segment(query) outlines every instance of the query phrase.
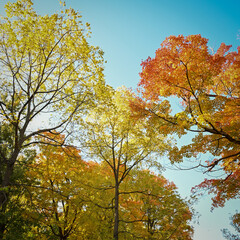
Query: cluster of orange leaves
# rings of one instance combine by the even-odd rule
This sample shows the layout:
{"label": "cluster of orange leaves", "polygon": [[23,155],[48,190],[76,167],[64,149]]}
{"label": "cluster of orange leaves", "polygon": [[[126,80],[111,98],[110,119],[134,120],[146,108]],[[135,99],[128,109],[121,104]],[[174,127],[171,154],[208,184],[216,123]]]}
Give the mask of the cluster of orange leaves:
{"label": "cluster of orange leaves", "polygon": [[[169,157],[172,162],[182,161],[183,158],[197,157],[201,153],[209,153],[216,157],[205,165],[208,172],[219,168],[221,168],[227,176],[223,179],[216,179],[206,180],[194,189],[205,188],[215,195],[213,199],[213,206],[223,206],[226,200],[234,198],[239,198],[240,186],[239,182],[240,178],[240,133],[239,135],[240,124],[240,47],[235,51],[230,51],[231,46],[222,43],[216,52],[209,48],[207,39],[199,35],[181,36],[171,36],[165,39],[156,53],[154,58],[149,58],[141,63],[142,71],[140,74],[141,79],[139,83],[139,95],[135,100],[130,103],[136,117],[145,117],[149,118],[149,123],[157,125],[159,130],[166,134],[177,133],[179,137],[190,131],[196,132],[192,142],[184,145],[179,149],[176,147],[170,152]],[[178,99],[182,106],[178,113],[171,115],[171,107],[168,100],[171,98]]]}

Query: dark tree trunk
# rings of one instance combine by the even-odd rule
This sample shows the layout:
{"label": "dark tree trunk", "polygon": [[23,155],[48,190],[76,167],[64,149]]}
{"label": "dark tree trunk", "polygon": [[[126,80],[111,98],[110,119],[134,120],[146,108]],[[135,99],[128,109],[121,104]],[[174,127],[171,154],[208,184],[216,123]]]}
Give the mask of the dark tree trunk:
{"label": "dark tree trunk", "polygon": [[3,238],[6,227],[5,211],[8,199],[8,193],[3,190],[1,191],[0,192],[0,200],[1,204],[0,213],[0,240],[4,239]]}
{"label": "dark tree trunk", "polygon": [[5,223],[0,223],[0,240],[4,239],[3,238],[6,225]]}
{"label": "dark tree trunk", "polygon": [[6,169],[4,173],[2,173],[2,177],[1,188],[4,188],[1,190],[0,193],[0,240],[2,240],[4,236],[4,233],[6,229],[6,224],[5,213],[6,207],[9,201],[9,194],[8,190],[3,189],[10,186],[12,175],[13,177],[14,165],[14,164],[16,161],[18,153],[15,153],[9,161],[6,167]]}
{"label": "dark tree trunk", "polygon": [[117,182],[115,186],[115,199],[114,214],[114,240],[118,240],[119,230],[119,183]]}
{"label": "dark tree trunk", "polygon": [[62,236],[61,235],[60,240],[67,240],[68,238],[68,236]]}

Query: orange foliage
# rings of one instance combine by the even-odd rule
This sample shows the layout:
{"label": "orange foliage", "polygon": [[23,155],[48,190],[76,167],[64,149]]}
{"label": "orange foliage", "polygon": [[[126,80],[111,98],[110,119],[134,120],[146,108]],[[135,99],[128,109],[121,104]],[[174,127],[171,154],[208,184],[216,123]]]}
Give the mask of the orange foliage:
{"label": "orange foliage", "polygon": [[[240,135],[239,131],[240,127],[240,47],[235,51],[230,52],[231,47],[223,43],[215,53],[208,46],[208,40],[200,35],[191,35],[186,37],[179,35],[166,38],[158,49],[154,58],[149,58],[142,63],[142,71],[140,74],[141,78],[138,90],[140,94],[131,104],[132,108],[136,115],[140,115],[149,119],[149,126],[159,126],[159,130],[166,134],[177,133],[179,137],[189,132],[195,132],[192,142],[187,143],[179,148],[175,147],[169,153],[169,157],[172,162],[178,162],[185,158],[197,157],[201,153],[209,153],[215,156],[214,160],[208,162],[205,166],[209,172],[221,168],[226,174],[227,180],[213,180],[205,181],[201,186],[205,188],[211,188],[211,191],[217,194],[214,201],[221,205],[224,199],[239,197],[239,191],[240,187],[239,182],[233,179],[239,179],[240,163]],[[177,113],[171,114],[170,98],[178,99],[182,105],[181,109]],[[236,184],[234,191],[231,182]]]}

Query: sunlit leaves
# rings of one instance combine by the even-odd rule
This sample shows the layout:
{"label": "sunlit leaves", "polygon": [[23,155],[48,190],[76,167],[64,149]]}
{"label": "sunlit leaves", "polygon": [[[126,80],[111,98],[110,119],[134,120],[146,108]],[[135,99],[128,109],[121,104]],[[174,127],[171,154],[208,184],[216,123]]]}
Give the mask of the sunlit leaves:
{"label": "sunlit leaves", "polygon": [[[142,99],[136,98],[135,102],[131,104],[133,109],[137,112],[136,115],[142,112],[142,118],[147,116],[149,120],[149,124],[154,124],[156,120],[167,127],[158,130],[168,131],[168,134],[176,133],[180,137],[188,132],[193,132],[192,142],[187,143],[182,145],[180,149],[174,148],[170,151],[169,157],[172,162],[181,161],[185,158],[197,157],[202,153],[210,153],[214,156],[213,160],[203,163],[206,159],[200,162],[201,166],[205,165],[208,171],[223,169],[228,180],[216,180],[205,182],[205,187],[210,189],[215,188],[216,192],[219,197],[222,193],[226,200],[232,197],[223,194],[224,189],[220,190],[220,186],[225,184],[229,187],[230,179],[233,180],[233,176],[237,176],[239,171],[240,143],[239,126],[240,128],[240,110],[239,106],[240,102],[240,87],[239,83],[240,59],[240,51],[230,52],[231,46],[227,46],[223,42],[215,54],[209,50],[208,44],[208,40],[199,35],[181,36],[171,36],[165,39],[157,51],[154,58],[149,58],[142,63],[141,80],[139,84],[139,89]],[[166,114],[164,110],[155,108],[164,102],[163,100],[170,97],[179,100],[182,106],[177,113],[171,114]],[[226,187],[225,190],[231,195],[231,190]],[[236,193],[238,196],[238,187],[235,187]]]}
{"label": "sunlit leaves", "polygon": [[114,200],[113,198],[115,212],[114,213],[114,229],[113,231],[114,239],[118,239],[119,231],[120,202],[119,193],[120,186],[124,182],[126,177],[130,174],[133,169],[139,166],[149,166],[154,162],[156,155],[161,156],[170,148],[171,144],[167,143],[166,137],[148,126],[144,120],[133,117],[129,102],[133,97],[132,93],[128,90],[124,88],[115,90],[110,87],[105,87],[103,95],[99,96],[98,105],[90,111],[83,123],[85,138],[83,145],[87,150],[92,158],[98,162],[104,162],[110,169],[109,175],[114,179]]}
{"label": "sunlit leaves", "polygon": [[[151,128],[147,128],[146,122],[132,117],[132,113],[128,102],[132,97],[130,93],[125,89],[119,89],[115,91],[112,88],[106,89],[106,97],[101,100],[98,106],[91,111],[86,120],[86,124],[85,126],[87,135],[86,139],[89,143],[87,146],[92,154],[99,160],[104,160],[109,161],[109,164],[114,164],[110,161],[117,161],[119,165],[128,166],[140,162],[154,152],[162,154],[169,148],[169,144],[167,145],[165,141],[164,136],[155,131]],[[112,155],[114,150],[114,156]],[[117,159],[112,159],[114,157]]]}
{"label": "sunlit leaves", "polygon": [[[85,110],[94,106],[98,89],[104,85],[102,59],[103,52],[97,47],[91,46],[88,42],[90,31],[89,25],[85,26],[81,19],[81,15],[73,9],[62,6],[62,11],[54,14],[41,16],[33,9],[33,0],[21,0],[6,4],[6,17],[1,17],[0,24],[0,65],[1,69],[0,82],[0,121],[11,129],[11,136],[5,139],[4,145],[10,146],[8,153],[0,147],[1,165],[1,171],[0,208],[4,211],[2,207],[10,198],[5,190],[12,184],[12,178],[16,169],[16,162],[20,161],[21,155],[25,149],[42,141],[37,136],[56,130],[65,131],[73,120],[82,118]],[[59,180],[53,173],[53,169],[60,171],[57,165],[49,164],[47,170],[49,177]],[[1,221],[0,236],[6,230]],[[42,177],[46,177],[45,172],[38,172]],[[66,183],[64,189],[66,193],[68,188]],[[27,163],[23,163],[24,170]],[[55,145],[61,144],[55,141]],[[62,158],[56,154],[56,158]]]}
{"label": "sunlit leaves", "polygon": [[[76,11],[72,9],[64,9],[62,13],[42,16],[37,14],[33,9],[31,1],[19,1],[15,3],[6,4],[7,16],[1,20],[0,55],[0,62],[2,70],[1,81],[4,81],[4,88],[1,88],[1,98],[7,95],[7,99],[1,99],[1,115],[5,119],[8,114],[8,121],[19,121],[20,126],[27,124],[41,112],[58,110],[60,117],[64,112],[65,116],[61,120],[63,121],[82,105],[93,100],[94,88],[99,80],[103,84],[102,75],[102,53],[99,49],[88,44],[87,39],[87,31],[81,20],[81,15]],[[18,111],[13,111],[13,107],[18,106]]]}
{"label": "sunlit leaves", "polygon": [[[122,187],[123,194],[121,194],[123,219],[125,219],[129,226],[132,236],[140,236],[146,239],[166,239],[170,237],[170,239],[191,239],[192,233],[193,230],[189,224],[192,216],[189,205],[179,197],[176,191],[176,188],[174,184],[167,181],[163,176],[152,173],[147,170],[138,171],[133,171]],[[129,194],[125,194],[128,192],[129,190]]]}
{"label": "sunlit leaves", "polygon": [[32,181],[31,185],[27,187],[26,195],[28,203],[30,207],[30,211],[25,213],[25,217],[40,222],[42,226],[39,230],[39,235],[46,235],[46,230],[51,235],[63,239],[76,234],[80,234],[81,230],[80,226],[84,213],[83,207],[84,203],[83,197],[86,193],[81,184],[84,180],[85,172],[87,172],[87,166],[80,156],[80,152],[74,147],[55,147],[55,141],[61,142],[65,137],[60,135],[50,136],[49,134],[44,136],[48,139],[46,139],[47,145],[43,145],[40,149],[41,151],[34,163],[29,166],[29,170],[26,174],[28,178]]}

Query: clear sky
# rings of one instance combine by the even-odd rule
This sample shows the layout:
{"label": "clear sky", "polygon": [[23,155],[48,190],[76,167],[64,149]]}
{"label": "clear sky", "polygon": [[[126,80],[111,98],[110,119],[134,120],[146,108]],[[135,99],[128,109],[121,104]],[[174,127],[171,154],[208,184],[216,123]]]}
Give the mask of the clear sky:
{"label": "clear sky", "polygon": [[[234,50],[240,45],[240,0],[187,0],[183,1],[177,0],[66,0],[66,4],[80,11],[83,16],[83,21],[91,23],[92,33],[91,43],[100,46],[105,53],[105,60],[107,60],[105,67],[106,82],[115,88],[123,85],[135,89],[139,80],[140,63],[149,56],[153,57],[163,40],[170,35],[182,35],[200,34],[209,40],[209,46],[215,50],[220,46],[221,42],[232,45]],[[222,234],[220,229],[225,228],[232,229],[229,225],[229,219],[230,215],[235,213],[235,210],[240,210],[240,201],[229,201],[223,209],[216,209],[210,214],[211,201],[209,196],[205,196],[195,207],[200,214],[199,225],[195,225],[195,231],[194,240],[223,240]],[[184,197],[189,195],[191,187],[199,183],[205,177],[202,173],[195,171],[183,171],[167,170],[164,175],[178,186],[180,194]],[[35,8],[42,14],[52,13],[59,8],[58,0],[34,0]],[[3,13],[3,7],[7,0],[0,0],[0,12]]]}

